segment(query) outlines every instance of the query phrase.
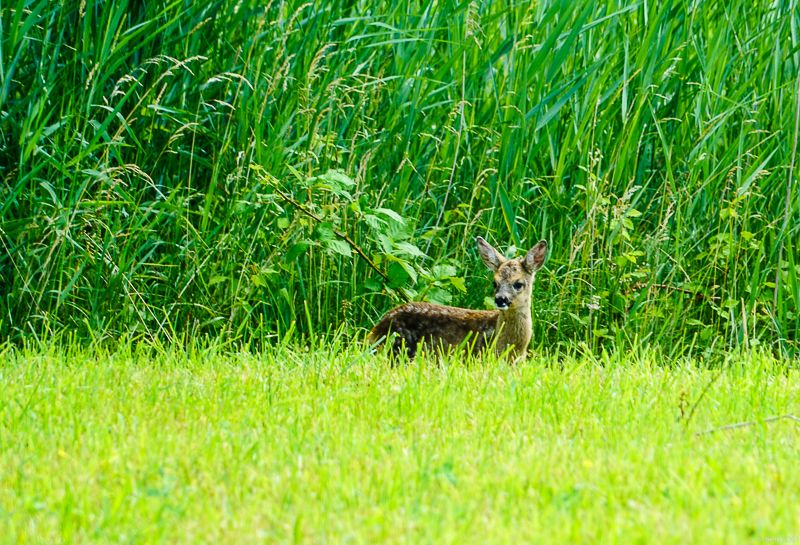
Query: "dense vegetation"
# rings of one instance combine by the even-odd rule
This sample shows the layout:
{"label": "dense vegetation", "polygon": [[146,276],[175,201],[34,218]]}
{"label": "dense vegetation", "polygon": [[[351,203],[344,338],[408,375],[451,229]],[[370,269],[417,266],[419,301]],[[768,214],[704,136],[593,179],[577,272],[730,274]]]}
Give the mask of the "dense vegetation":
{"label": "dense vegetation", "polygon": [[262,343],[295,331],[307,334],[364,327],[393,303],[410,297],[482,307],[490,285],[472,244],[476,234],[520,250],[547,237],[553,250],[536,288],[534,337],[539,345],[654,342],[672,352],[760,344],[788,354],[798,350],[800,253],[796,156],[800,53],[800,13],[795,2],[625,2],[586,0],[570,2],[320,2],[186,1],[124,2],[18,0],[0,5],[0,338],[17,340],[68,331],[85,340],[131,336],[167,342],[201,335]]}
{"label": "dense vegetation", "polygon": [[[800,200],[796,162],[800,115],[800,11],[795,0],[760,2],[595,1],[335,2],[16,0],[0,7],[0,543],[497,542],[685,542],[790,541],[798,537],[797,361],[800,345]],[[492,285],[472,242],[477,234],[515,254],[546,237],[552,251],[535,287],[535,345],[529,363],[516,366],[461,355],[394,366],[354,340],[388,307],[408,298],[483,307]]]}
{"label": "dense vegetation", "polygon": [[0,544],[95,544],[390,543],[394,544],[571,543],[786,543],[796,539],[800,517],[800,473],[796,472],[798,422],[783,415],[795,411],[799,392],[798,370],[756,351],[725,357],[714,370],[683,357],[669,365],[652,351],[562,357],[534,355],[529,365],[514,367],[488,360],[465,365],[460,359],[437,365],[421,360],[393,369],[359,347],[327,342],[305,354],[286,346],[232,355],[226,350],[144,350],[123,346],[110,353],[99,350],[0,350],[4,404],[0,404]]}

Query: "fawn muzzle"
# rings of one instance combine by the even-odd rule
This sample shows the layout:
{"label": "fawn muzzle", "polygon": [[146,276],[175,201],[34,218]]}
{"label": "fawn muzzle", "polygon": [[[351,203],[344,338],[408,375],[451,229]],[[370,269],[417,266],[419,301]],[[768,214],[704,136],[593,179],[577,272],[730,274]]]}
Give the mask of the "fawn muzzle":
{"label": "fawn muzzle", "polygon": [[498,309],[504,310],[508,308],[510,305],[510,299],[504,296],[496,296],[495,299],[495,303]]}

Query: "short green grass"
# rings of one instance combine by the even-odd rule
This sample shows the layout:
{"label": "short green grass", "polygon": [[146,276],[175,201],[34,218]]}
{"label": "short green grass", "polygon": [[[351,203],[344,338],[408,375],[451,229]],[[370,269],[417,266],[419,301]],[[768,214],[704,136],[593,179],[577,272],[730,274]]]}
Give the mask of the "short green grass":
{"label": "short green grass", "polygon": [[[391,368],[383,357],[335,345],[310,349],[286,346],[259,354],[216,350],[90,349],[5,349],[0,358],[0,543],[439,543],[678,543],[789,542],[800,538],[800,475],[796,470],[800,424],[789,418],[766,422],[771,417],[799,413],[797,362],[781,362],[754,351],[715,362],[669,361],[651,351],[611,355],[536,356],[517,368],[493,361],[422,361]],[[717,429],[739,421],[756,424],[734,429]]]}

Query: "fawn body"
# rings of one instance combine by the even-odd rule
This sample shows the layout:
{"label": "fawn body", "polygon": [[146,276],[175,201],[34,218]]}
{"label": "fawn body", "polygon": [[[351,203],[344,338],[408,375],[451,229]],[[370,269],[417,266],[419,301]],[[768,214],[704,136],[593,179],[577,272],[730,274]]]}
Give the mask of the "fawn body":
{"label": "fawn body", "polygon": [[543,264],[546,256],[547,244],[543,239],[523,257],[516,259],[506,259],[482,238],[476,237],[480,253],[484,262],[494,273],[494,299],[498,310],[474,310],[421,302],[413,302],[399,306],[385,314],[372,330],[369,337],[370,343],[377,343],[395,333],[392,349],[395,354],[404,348],[411,359],[421,346],[428,351],[445,350],[466,344],[476,353],[493,344],[498,355],[508,351],[514,360],[524,359],[532,333],[531,294],[536,272]]}

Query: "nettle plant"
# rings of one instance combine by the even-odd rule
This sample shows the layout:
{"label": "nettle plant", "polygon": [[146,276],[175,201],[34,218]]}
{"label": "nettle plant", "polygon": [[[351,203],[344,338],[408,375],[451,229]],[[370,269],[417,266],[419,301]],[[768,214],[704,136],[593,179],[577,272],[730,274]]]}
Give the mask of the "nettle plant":
{"label": "nettle plant", "polygon": [[[390,296],[382,307],[394,302],[421,299],[442,304],[450,303],[457,292],[466,293],[465,281],[455,263],[442,259],[431,265],[425,252],[414,243],[416,236],[415,220],[396,211],[382,206],[371,192],[364,191],[358,181],[341,170],[332,169],[309,176],[290,166],[288,180],[280,180],[258,165],[251,165],[252,170],[269,195],[275,214],[273,226],[280,235],[269,238],[282,247],[282,257],[265,265],[272,282],[285,283],[285,278],[292,278],[303,285],[306,293],[313,292],[315,300],[341,298],[350,301],[381,293]],[[319,317],[308,316],[307,325],[330,322],[333,318],[330,312],[321,312]],[[284,292],[282,299],[291,300]]]}

